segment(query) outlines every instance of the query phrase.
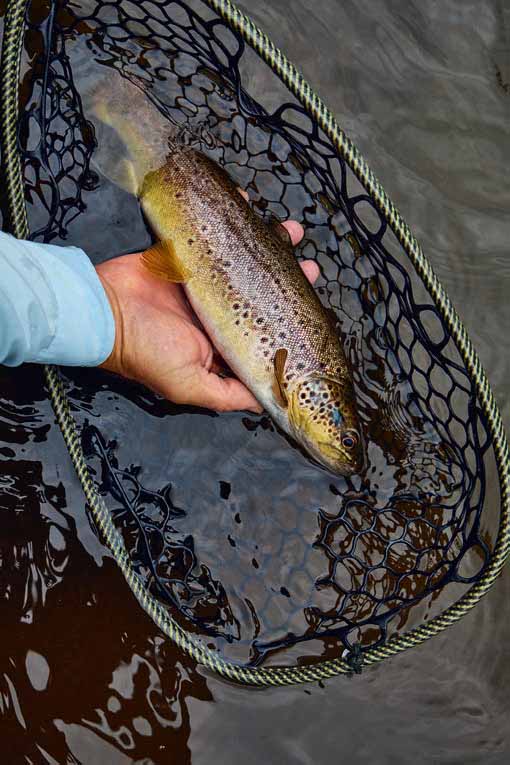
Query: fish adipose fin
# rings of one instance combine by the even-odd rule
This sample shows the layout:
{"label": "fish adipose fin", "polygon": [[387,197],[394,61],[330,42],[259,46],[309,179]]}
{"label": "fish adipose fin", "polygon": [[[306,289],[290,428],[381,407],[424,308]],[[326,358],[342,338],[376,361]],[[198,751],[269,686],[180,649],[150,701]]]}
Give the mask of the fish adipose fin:
{"label": "fish adipose fin", "polygon": [[275,384],[273,387],[273,391],[278,402],[282,407],[287,408],[288,402],[285,390],[284,381],[285,368],[288,352],[285,348],[281,348],[276,351],[274,359]]}
{"label": "fish adipose fin", "polygon": [[157,277],[173,283],[183,283],[188,281],[191,275],[187,269],[180,264],[177,258],[174,243],[170,240],[164,240],[156,243],[141,255],[141,262],[150,273]]}

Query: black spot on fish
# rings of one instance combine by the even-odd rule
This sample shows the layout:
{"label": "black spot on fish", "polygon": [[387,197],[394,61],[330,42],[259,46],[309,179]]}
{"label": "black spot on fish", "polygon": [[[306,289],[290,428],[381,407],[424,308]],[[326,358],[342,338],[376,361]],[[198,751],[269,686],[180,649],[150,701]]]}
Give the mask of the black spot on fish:
{"label": "black spot on fish", "polygon": [[188,244],[191,245],[195,242],[194,241],[191,237],[189,240],[188,238]]}

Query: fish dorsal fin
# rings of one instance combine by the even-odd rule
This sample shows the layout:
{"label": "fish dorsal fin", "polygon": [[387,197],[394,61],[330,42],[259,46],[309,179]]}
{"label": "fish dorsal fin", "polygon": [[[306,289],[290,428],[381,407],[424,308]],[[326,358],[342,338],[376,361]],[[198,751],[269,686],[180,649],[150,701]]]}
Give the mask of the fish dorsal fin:
{"label": "fish dorsal fin", "polygon": [[174,243],[170,240],[164,240],[156,243],[141,255],[141,262],[148,271],[155,276],[170,282],[179,283],[183,283],[188,281],[190,277],[189,271],[180,264],[177,258]]}
{"label": "fish dorsal fin", "polygon": [[287,408],[288,404],[284,383],[285,367],[288,355],[288,351],[284,348],[280,348],[275,352],[274,361],[275,383],[273,388],[275,396],[282,407]]}
{"label": "fish dorsal fin", "polygon": [[268,221],[268,225],[272,232],[276,234],[281,241],[292,246],[292,241],[289,233],[276,216],[272,215],[271,216]]}

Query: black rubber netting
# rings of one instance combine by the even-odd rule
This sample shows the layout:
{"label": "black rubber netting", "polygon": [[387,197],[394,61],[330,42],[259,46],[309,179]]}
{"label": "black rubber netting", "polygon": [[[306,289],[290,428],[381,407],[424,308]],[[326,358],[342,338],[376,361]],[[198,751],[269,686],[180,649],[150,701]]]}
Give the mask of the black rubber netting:
{"label": "black rubber netting", "polygon": [[312,466],[265,418],[236,414],[220,416],[172,405],[131,384],[90,371],[68,371],[69,392],[93,474],[123,534],[135,566],[152,592],[183,618],[182,622],[230,657],[260,662],[275,650],[315,639],[320,644],[298,648],[300,654],[379,644],[397,630],[414,626],[438,609],[439,594],[449,592],[449,601],[482,574],[490,558],[490,538],[480,530],[490,443],[470,379],[438,313],[380,214],[332,145],[289,94],[276,108],[257,101],[250,91],[286,92],[268,68],[220,21],[198,2],[104,2],[77,0],[71,4],[34,2],[28,13],[20,136],[32,239],[77,244],[97,259],[145,246],[151,241],[135,201],[113,185],[94,167],[97,128],[83,104],[82,93],[106,70],[142,89],[172,126],[186,126],[196,145],[223,165],[248,193],[258,213],[303,221],[306,233],[297,255],[317,261],[322,273],[317,287],[324,303],[336,312],[345,349],[353,368],[357,395],[368,444],[368,465],[363,475],[339,480]]}

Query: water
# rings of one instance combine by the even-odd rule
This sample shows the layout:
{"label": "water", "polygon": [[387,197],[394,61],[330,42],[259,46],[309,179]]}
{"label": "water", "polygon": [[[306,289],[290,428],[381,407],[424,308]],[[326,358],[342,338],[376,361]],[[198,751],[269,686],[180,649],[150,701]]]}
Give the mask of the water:
{"label": "water", "polygon": [[[507,731],[508,631],[504,617],[509,581],[506,572],[485,600],[454,628],[423,646],[349,681],[343,677],[319,686],[262,691],[237,688],[209,676],[162,639],[132,599],[119,572],[90,529],[79,490],[43,393],[33,401],[40,382],[39,370],[32,368],[2,378],[4,397],[0,436],[4,443],[2,480],[8,499],[9,521],[4,534],[2,624],[4,649],[0,661],[4,742],[13,762],[229,762],[328,762],[340,756],[350,762],[497,763],[508,761],[509,735]],[[508,427],[510,418],[506,378],[510,316],[508,302],[509,183],[505,165],[509,155],[509,19],[502,3],[468,4],[379,3],[375,19],[373,4],[331,2],[251,3],[246,9],[300,67],[324,98],[369,161],[413,229],[461,313],[488,373]],[[257,67],[249,87],[257,96],[273,80]],[[210,438],[227,426],[199,414]],[[200,497],[204,502],[213,489],[201,475]],[[139,393],[122,387],[122,396],[140,404]],[[87,384],[87,375],[78,375],[76,401]],[[80,417],[94,414],[84,400]],[[112,423],[120,405],[112,396]],[[154,479],[161,485],[166,463]],[[101,419],[101,429],[108,433],[109,422]],[[146,443],[154,426],[147,421]],[[191,455],[184,443],[182,462]],[[156,419],[170,410],[154,411]]]}

